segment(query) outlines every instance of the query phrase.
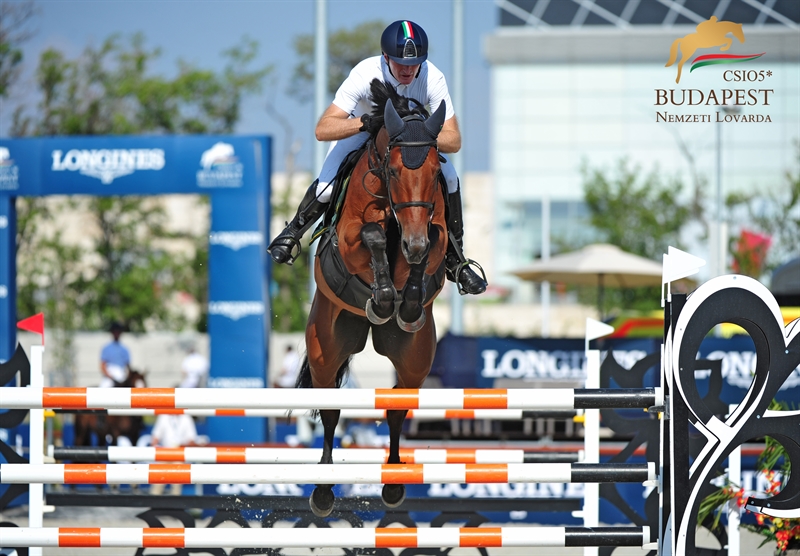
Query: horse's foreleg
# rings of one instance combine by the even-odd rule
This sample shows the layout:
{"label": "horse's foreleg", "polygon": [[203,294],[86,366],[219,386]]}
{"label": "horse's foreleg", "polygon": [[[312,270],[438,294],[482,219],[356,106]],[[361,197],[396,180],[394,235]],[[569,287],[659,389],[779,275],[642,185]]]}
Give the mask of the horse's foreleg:
{"label": "horse's foreleg", "polygon": [[422,263],[411,265],[409,276],[402,291],[402,302],[398,310],[397,319],[398,326],[403,330],[410,333],[418,332],[426,322],[426,316],[423,305],[425,295],[424,278],[424,272],[427,265],[427,261]]}
{"label": "horse's foreleg", "polygon": [[[324,429],[323,446],[323,450],[320,464],[333,464],[332,453],[334,443],[335,431],[339,420],[340,414],[340,410],[320,410],[320,416]],[[329,515],[333,508],[335,498],[332,489],[333,485],[330,484],[317,485],[312,494],[310,500],[310,505],[313,513],[319,517],[325,517]]]}
{"label": "horse's foreleg", "polygon": [[[389,464],[399,464],[404,463],[400,460],[399,451],[400,435],[402,431],[402,427],[407,414],[407,410],[387,410],[387,420],[390,432],[390,445],[389,456],[387,462]],[[382,493],[382,499],[385,505],[391,508],[398,507],[405,499],[405,486],[401,484],[388,484],[383,486]]]}
{"label": "horse's foreleg", "polygon": [[726,41],[723,46],[721,46],[720,50],[722,51],[726,51],[731,47],[733,43],[733,39],[731,38],[727,38],[726,36]]}
{"label": "horse's foreleg", "polygon": [[391,278],[388,257],[386,251],[387,242],[384,230],[376,223],[368,223],[361,229],[361,239],[363,244],[369,251],[372,259],[370,265],[373,271],[372,296],[368,301],[365,310],[368,318],[373,324],[382,325],[394,315],[397,293]]}

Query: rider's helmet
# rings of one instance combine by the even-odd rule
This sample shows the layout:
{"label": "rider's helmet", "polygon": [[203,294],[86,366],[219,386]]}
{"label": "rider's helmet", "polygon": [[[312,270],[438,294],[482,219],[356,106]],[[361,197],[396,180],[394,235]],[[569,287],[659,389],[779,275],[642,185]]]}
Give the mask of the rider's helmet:
{"label": "rider's helmet", "polygon": [[392,60],[402,65],[419,65],[427,59],[428,49],[428,39],[424,30],[416,23],[409,21],[394,21],[384,31],[381,38],[381,49]]}

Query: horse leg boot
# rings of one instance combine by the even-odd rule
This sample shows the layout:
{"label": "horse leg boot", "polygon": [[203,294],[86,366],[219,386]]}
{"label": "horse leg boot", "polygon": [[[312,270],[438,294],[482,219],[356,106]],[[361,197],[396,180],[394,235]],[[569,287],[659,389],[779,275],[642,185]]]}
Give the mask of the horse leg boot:
{"label": "horse leg boot", "polygon": [[402,302],[397,313],[396,320],[399,327],[405,332],[414,333],[421,329],[426,320],[426,314],[423,305],[425,296],[424,277],[424,273],[427,262],[411,265],[409,276],[402,291]]}
{"label": "horse leg boot", "polygon": [[[320,417],[324,427],[323,452],[319,464],[333,464],[332,453],[334,442],[335,430],[339,420],[340,414],[340,410],[320,410]],[[311,495],[309,501],[312,512],[319,517],[326,517],[331,513],[333,508],[335,497],[332,491],[333,485],[317,485]]]}
{"label": "horse leg boot", "polygon": [[[316,191],[318,180],[315,180],[305,194],[294,217],[285,228],[270,244],[267,249],[275,262],[281,264],[292,264],[301,253],[300,240],[303,235],[317,220],[324,212],[329,203],[318,201]],[[295,247],[298,251],[294,253]]]}
{"label": "horse leg boot", "polygon": [[[403,424],[407,414],[407,410],[387,410],[387,420],[390,432],[390,445],[389,456],[387,462],[389,464],[398,464],[405,463],[400,460],[399,449],[400,436]],[[401,505],[405,499],[406,495],[406,490],[404,485],[400,484],[387,484],[383,486],[381,497],[386,507],[395,508]]]}
{"label": "horse leg boot", "polygon": [[386,252],[387,242],[384,230],[376,223],[367,223],[361,230],[361,241],[371,254],[371,261],[370,265],[373,271],[372,296],[367,302],[365,309],[366,314],[370,322],[377,325],[381,325],[385,323],[394,315],[397,292],[391,278],[388,257]]}
{"label": "horse leg boot", "polygon": [[[486,290],[487,284],[482,267],[476,262],[465,257],[463,253],[463,213],[460,188],[453,193],[448,194],[448,200],[449,210],[447,214],[447,225],[449,233],[449,240],[445,260],[447,278],[456,284],[461,295],[468,294],[478,295]],[[481,271],[482,277],[471,269],[471,265],[475,265]]]}

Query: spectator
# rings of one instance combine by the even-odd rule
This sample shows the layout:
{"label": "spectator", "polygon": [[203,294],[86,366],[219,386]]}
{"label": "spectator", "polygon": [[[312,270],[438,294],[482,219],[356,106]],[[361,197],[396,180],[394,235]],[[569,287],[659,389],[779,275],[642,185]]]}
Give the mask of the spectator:
{"label": "spectator", "polygon": [[209,362],[205,357],[197,352],[195,344],[192,342],[185,345],[188,352],[181,365],[182,379],[179,385],[180,388],[193,388],[202,387],[206,380],[209,369]]}
{"label": "spectator", "polygon": [[273,387],[278,388],[294,388],[296,383],[300,367],[300,358],[297,352],[291,346],[287,346],[286,352],[283,359],[279,376],[273,383]]}
{"label": "spectator", "polygon": [[[184,414],[163,414],[158,416],[151,433],[151,445],[155,447],[177,448],[187,446],[195,446],[200,443],[194,421],[191,416]],[[165,484],[152,484],[149,492],[154,495],[163,495]],[[180,495],[182,491],[182,485],[174,484],[170,485],[171,495]]]}
{"label": "spectator", "polygon": [[130,351],[119,341],[123,330],[122,324],[118,322],[111,323],[109,330],[113,337],[113,341],[110,342],[102,348],[100,358],[100,369],[103,377],[99,387],[113,387],[125,381],[130,371]]}

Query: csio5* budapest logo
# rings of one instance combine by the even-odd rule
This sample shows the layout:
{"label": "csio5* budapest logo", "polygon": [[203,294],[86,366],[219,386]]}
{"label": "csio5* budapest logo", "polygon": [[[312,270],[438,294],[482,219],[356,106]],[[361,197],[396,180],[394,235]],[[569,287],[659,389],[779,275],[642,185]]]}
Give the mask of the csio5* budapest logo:
{"label": "csio5* budapest logo", "polygon": [[[716,69],[721,80],[720,88],[685,88],[655,89],[656,122],[682,123],[723,122],[763,123],[772,121],[762,107],[769,107],[775,90],[765,86],[773,75],[772,71],[755,68],[738,68],[730,66],[759,60],[765,53],[728,53],[734,44],[744,44],[746,40],[742,24],[729,21],[720,21],[715,15],[698,24],[695,31],[673,41],[665,67],[677,67],[676,84],[692,79],[683,73],[684,65],[691,60],[689,74],[702,68]],[[675,113],[678,108],[710,108],[706,113]],[[760,113],[741,114],[742,106],[759,107]]]}

